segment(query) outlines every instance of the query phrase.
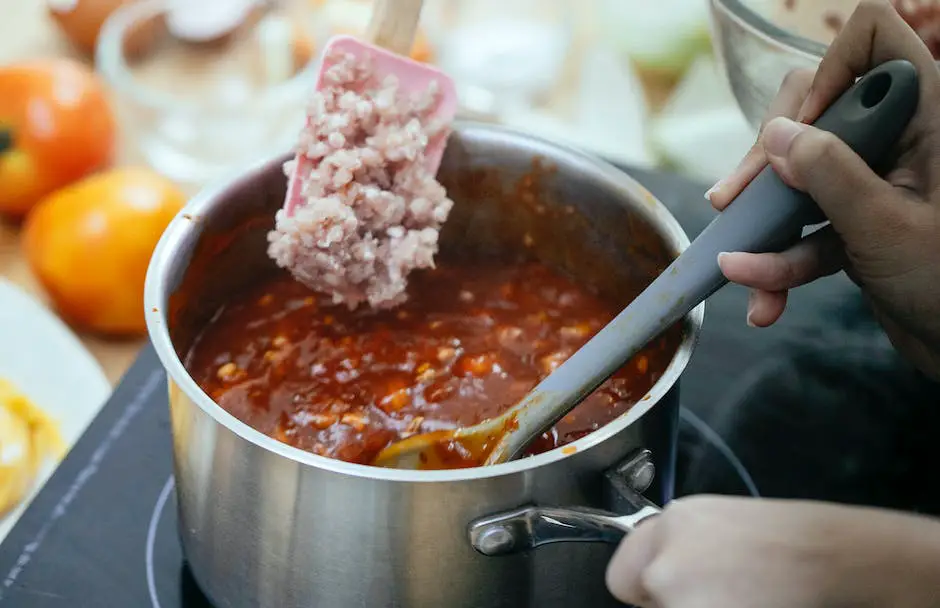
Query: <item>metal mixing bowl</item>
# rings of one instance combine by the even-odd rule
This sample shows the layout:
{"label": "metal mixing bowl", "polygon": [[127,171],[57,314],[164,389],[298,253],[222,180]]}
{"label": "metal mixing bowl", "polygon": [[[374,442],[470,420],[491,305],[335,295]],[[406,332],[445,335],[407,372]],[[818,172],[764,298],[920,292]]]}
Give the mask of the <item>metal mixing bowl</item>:
{"label": "metal mixing bowl", "polygon": [[[747,120],[754,126],[759,125],[787,73],[798,68],[816,68],[838,30],[858,6],[859,0],[710,0],[713,31],[713,42],[717,55],[727,74],[734,95]],[[915,6],[927,7],[931,3],[919,1]]]}
{"label": "metal mixing bowl", "polygon": [[[727,75],[734,95],[747,120],[754,126],[759,125],[787,73],[798,68],[816,68],[826,50],[826,45],[791,29],[786,29],[780,25],[777,16],[782,0],[710,0],[715,51]],[[813,0],[820,5],[828,4],[825,0]],[[842,5],[846,2],[832,2]]]}

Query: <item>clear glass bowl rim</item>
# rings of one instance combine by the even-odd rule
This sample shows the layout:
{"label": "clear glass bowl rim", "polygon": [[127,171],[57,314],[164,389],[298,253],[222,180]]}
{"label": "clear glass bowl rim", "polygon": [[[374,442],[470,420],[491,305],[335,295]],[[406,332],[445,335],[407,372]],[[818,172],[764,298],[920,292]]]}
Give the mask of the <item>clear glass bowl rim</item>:
{"label": "clear glass bowl rim", "polygon": [[[165,111],[198,113],[217,112],[221,109],[216,101],[204,102],[181,100],[159,88],[149,87],[135,81],[125,57],[123,41],[128,28],[144,19],[157,16],[166,11],[173,0],[141,0],[125,4],[116,9],[105,21],[100,31],[95,51],[95,66],[116,94],[127,97],[142,106]],[[253,101],[268,102],[289,102],[302,99],[309,94],[315,82],[320,58],[314,55],[300,70],[289,79],[266,88],[259,93]]]}

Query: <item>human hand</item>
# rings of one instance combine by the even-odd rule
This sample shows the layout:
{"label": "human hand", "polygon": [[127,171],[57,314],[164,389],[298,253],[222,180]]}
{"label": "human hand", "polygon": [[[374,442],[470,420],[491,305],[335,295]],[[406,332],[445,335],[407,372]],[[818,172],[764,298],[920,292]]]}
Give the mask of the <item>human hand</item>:
{"label": "human hand", "polygon": [[[863,0],[828,50],[816,73],[801,71],[790,73],[772,104],[757,141],[733,174],[720,182],[706,195],[717,209],[723,210],[769,162],[786,183],[811,195],[831,223],[782,253],[754,254],[735,252],[720,255],[719,264],[728,280],[752,288],[747,318],[750,325],[762,327],[773,324],[785,310],[788,290],[843,269],[861,287],[896,348],[924,372],[940,378],[940,73],[927,47],[888,2]],[[907,59],[916,66],[920,79],[919,109],[892,155],[884,178],[879,177],[840,139],[802,123],[812,122],[862,74],[891,59]]]}
{"label": "human hand", "polygon": [[936,583],[940,576],[940,523],[926,518],[879,510],[812,502],[699,496],[675,500],[658,516],[646,520],[621,543],[607,569],[607,586],[616,599],[644,608],[830,608],[834,606],[912,608],[936,607],[940,598]]}

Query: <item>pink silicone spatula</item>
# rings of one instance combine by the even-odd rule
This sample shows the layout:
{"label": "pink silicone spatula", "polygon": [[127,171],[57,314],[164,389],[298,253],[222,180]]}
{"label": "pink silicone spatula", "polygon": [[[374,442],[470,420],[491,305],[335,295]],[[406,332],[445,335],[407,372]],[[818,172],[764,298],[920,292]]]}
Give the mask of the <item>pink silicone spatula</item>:
{"label": "pink silicone spatula", "polygon": [[[323,51],[324,58],[332,51],[351,53],[358,57],[369,57],[372,61],[378,82],[391,74],[398,78],[400,92],[405,95],[426,90],[433,81],[437,81],[440,92],[439,102],[431,117],[449,124],[455,116],[457,107],[457,95],[453,81],[442,71],[409,58],[423,3],[423,0],[374,0],[371,18],[364,41],[348,35],[335,36],[329,40]],[[303,201],[300,177],[313,169],[311,159],[299,154],[289,183],[285,203],[285,211],[289,217]],[[433,176],[438,170],[446,143],[446,135],[430,141],[425,151],[427,167]],[[316,84],[318,91],[322,86],[322,78],[326,68],[326,61],[322,61]]]}

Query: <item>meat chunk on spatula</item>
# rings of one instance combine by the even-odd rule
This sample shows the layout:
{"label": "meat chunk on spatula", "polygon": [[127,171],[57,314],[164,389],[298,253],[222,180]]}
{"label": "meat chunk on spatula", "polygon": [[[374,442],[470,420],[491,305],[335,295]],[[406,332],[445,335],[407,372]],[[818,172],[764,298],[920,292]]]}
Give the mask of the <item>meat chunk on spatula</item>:
{"label": "meat chunk on spatula", "polygon": [[388,308],[404,301],[409,271],[433,267],[440,229],[453,205],[436,176],[457,107],[456,92],[452,80],[439,70],[408,58],[423,2],[416,0],[377,0],[365,41],[349,36],[335,36],[325,47],[314,93],[294,158],[285,168],[289,176],[285,205],[276,216],[276,226],[269,236],[269,255],[301,282],[332,296],[334,303],[355,307],[364,303],[376,308]]}

